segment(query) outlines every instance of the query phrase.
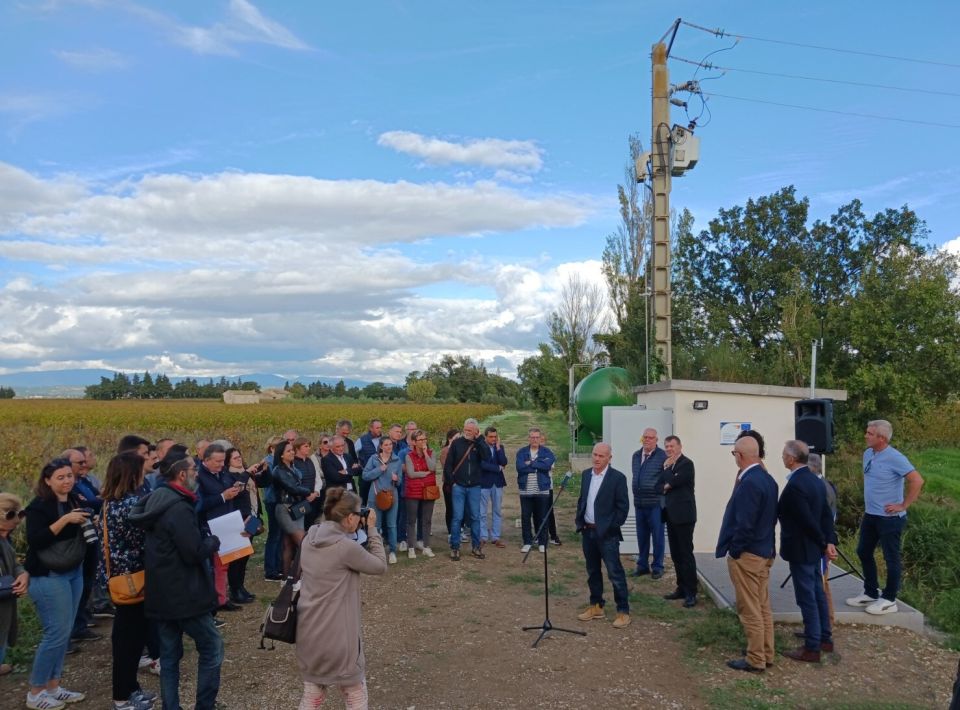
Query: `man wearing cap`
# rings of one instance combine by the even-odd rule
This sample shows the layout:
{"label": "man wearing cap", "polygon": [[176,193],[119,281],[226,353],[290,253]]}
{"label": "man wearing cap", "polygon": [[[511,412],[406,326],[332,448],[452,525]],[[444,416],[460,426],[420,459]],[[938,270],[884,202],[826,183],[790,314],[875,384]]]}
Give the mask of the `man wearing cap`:
{"label": "man wearing cap", "polygon": [[[652,579],[658,579],[663,577],[665,544],[664,527],[662,512],[662,501],[663,493],[661,479],[667,454],[658,445],[658,432],[652,428],[648,428],[643,431],[641,439],[642,447],[632,455],[632,488],[636,520],[636,529],[639,552],[633,577],[650,574],[652,567]],[[651,565],[650,556],[651,539],[653,556]]]}

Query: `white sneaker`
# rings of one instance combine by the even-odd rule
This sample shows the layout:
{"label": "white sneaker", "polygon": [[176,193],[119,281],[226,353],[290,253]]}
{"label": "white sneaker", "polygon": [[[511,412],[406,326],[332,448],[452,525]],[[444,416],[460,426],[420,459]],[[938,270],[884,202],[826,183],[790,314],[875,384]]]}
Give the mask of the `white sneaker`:
{"label": "white sneaker", "polygon": [[424,550],[424,545],[422,540],[418,540],[415,545],[416,549],[421,551]]}
{"label": "white sneaker", "polygon": [[860,594],[860,595],[846,599],[846,605],[854,607],[866,607],[878,601],[878,599],[865,594]]}
{"label": "white sneaker", "polygon": [[398,545],[398,551],[401,552],[407,551],[408,547],[406,541],[401,541]]}
{"label": "white sneaker", "polygon": [[529,544],[524,544],[520,549],[521,553],[526,553],[530,551],[531,549],[531,545]]}
{"label": "white sneaker", "polygon": [[540,553],[544,553],[545,551],[545,547],[544,545],[540,545],[538,546],[538,550]]}
{"label": "white sneaker", "polygon": [[408,551],[408,559],[416,559],[417,557],[416,550],[413,548],[409,548]]}
{"label": "white sneaker", "polygon": [[898,612],[898,606],[895,600],[891,601],[881,597],[865,608],[865,612],[875,615],[881,615]]}
{"label": "white sneaker", "polygon": [[397,562],[397,558],[395,553],[391,551],[388,556],[388,563],[391,564],[396,564]]}
{"label": "white sneaker", "polygon": [[48,690],[46,692],[60,702],[68,704],[75,703],[85,700],[86,697],[84,693],[80,692],[70,691],[59,685],[56,690],[52,692]]}
{"label": "white sneaker", "polygon": [[424,547],[422,551],[424,556],[430,558],[436,557],[434,553],[430,547]]}
{"label": "white sneaker", "polygon": [[142,670],[146,669],[151,665],[152,659],[147,655],[142,655],[139,661],[138,670]]}
{"label": "white sneaker", "polygon": [[33,710],[53,710],[65,707],[65,704],[46,691],[47,690],[43,690],[35,696],[28,692],[26,699],[26,707]]}

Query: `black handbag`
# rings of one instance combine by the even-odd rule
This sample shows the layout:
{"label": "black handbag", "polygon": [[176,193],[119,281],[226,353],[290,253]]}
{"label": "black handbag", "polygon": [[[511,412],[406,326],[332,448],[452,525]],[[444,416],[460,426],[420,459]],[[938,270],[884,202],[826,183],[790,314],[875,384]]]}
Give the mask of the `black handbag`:
{"label": "black handbag", "polygon": [[291,504],[289,508],[290,516],[292,520],[299,520],[312,510],[312,506],[310,502],[306,500],[302,500],[297,503]]}
{"label": "black handbag", "polygon": [[[260,649],[264,650],[268,648],[265,644],[265,639],[291,644],[295,644],[296,640],[297,614],[297,605],[299,597],[301,571],[300,564],[300,551],[298,550],[293,566],[294,574],[286,579],[275,601],[268,607],[260,628],[261,634]],[[275,649],[275,644],[271,642],[270,650]]]}
{"label": "black handbag", "polygon": [[75,569],[84,561],[87,545],[82,536],[80,529],[78,528],[75,535],[67,539],[59,540],[51,545],[36,551],[37,558],[48,570],[56,572],[65,572]]}
{"label": "black handbag", "polygon": [[6,601],[14,598],[13,585],[16,578],[12,575],[2,575],[0,578],[0,601]]}

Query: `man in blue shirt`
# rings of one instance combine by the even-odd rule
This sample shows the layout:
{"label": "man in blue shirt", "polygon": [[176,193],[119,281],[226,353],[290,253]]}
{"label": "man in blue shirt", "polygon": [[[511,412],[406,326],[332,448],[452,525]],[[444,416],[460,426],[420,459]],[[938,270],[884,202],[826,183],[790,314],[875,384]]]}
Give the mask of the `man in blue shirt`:
{"label": "man in blue shirt", "polygon": [[[868,423],[865,434],[866,449],[863,456],[865,512],[861,525],[857,553],[863,566],[864,578],[864,593],[846,600],[847,605],[864,608],[867,613],[881,615],[898,611],[896,599],[901,577],[901,538],[908,508],[919,496],[924,481],[906,457],[888,443],[892,438],[892,426],[887,420],[875,420]],[[878,584],[878,574],[873,552],[880,544],[887,568],[886,584],[881,595]]]}

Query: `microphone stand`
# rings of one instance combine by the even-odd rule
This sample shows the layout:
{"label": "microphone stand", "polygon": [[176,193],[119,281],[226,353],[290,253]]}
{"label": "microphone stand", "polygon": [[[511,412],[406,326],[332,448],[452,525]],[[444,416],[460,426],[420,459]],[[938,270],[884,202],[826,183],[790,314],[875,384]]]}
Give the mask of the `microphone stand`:
{"label": "microphone stand", "polygon": [[[535,626],[522,626],[523,631],[540,629],[542,631],[532,645],[534,649],[549,631],[558,631],[585,636],[586,632],[552,626],[549,611],[549,597],[548,552],[550,545],[546,543],[543,554],[544,578],[544,594],[545,616],[542,624]],[[568,472],[563,479],[558,493],[544,517],[534,537],[538,546],[543,531],[557,502],[566,489],[566,485],[572,477],[572,473]],[[525,564],[533,548],[531,545],[531,549],[524,556],[521,564]]]}

